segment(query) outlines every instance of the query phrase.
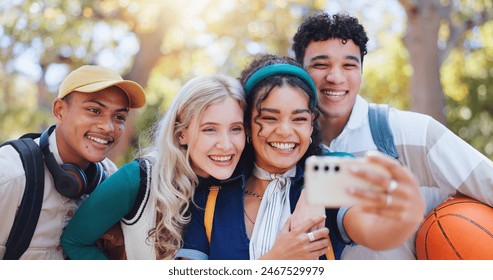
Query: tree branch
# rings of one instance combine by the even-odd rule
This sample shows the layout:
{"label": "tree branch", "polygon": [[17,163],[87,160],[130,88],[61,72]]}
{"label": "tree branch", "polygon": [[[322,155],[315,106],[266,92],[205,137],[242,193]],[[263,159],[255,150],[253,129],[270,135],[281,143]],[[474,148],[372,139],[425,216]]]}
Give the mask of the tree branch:
{"label": "tree branch", "polygon": [[406,12],[406,13],[408,16],[409,17],[413,15],[417,12],[417,5],[415,0],[399,0],[400,3]]}
{"label": "tree branch", "polygon": [[[448,26],[450,31],[450,35],[446,43],[445,47],[440,54],[439,60],[441,65],[445,60],[453,49],[457,46],[464,41],[466,33],[474,27],[483,25],[486,22],[493,19],[493,12],[488,9],[480,13],[477,17],[472,17],[458,25],[454,25],[452,21],[450,16],[452,9],[449,4],[447,8],[450,10],[449,14],[446,18]],[[455,9],[460,11],[460,8]]]}

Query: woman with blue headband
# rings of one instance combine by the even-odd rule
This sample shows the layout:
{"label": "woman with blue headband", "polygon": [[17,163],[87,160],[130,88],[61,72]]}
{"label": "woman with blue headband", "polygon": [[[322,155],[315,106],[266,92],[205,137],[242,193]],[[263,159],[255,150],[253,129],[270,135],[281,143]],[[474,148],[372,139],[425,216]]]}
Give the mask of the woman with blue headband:
{"label": "woman with blue headband", "polygon": [[[247,99],[245,122],[248,138],[243,157],[235,173],[230,179],[218,182],[202,182],[196,191],[194,198],[195,205],[191,206],[191,221],[184,232],[184,247],[177,253],[177,258],[190,259],[300,259],[339,258],[342,248],[354,238],[368,246],[383,248],[394,246],[395,240],[375,244],[360,227],[354,227],[354,223],[362,222],[366,226],[364,210],[355,207],[341,213],[338,209],[326,209],[324,214],[312,215],[295,227],[291,227],[290,218],[299,200],[309,208],[303,198],[304,164],[308,156],[321,154],[320,136],[317,121],[318,115],[316,89],[310,76],[293,59],[271,55],[263,55],[254,60],[242,73],[240,80],[244,86]],[[379,173],[376,168],[372,174],[359,171],[355,175],[384,190],[392,177],[392,171]],[[381,206],[386,195],[369,194],[362,192],[354,194],[368,201],[366,209],[375,209]],[[417,185],[410,174],[404,172],[398,184],[417,190]],[[402,167],[386,158],[375,159],[375,164],[391,166],[402,174]],[[210,211],[211,185],[220,185],[212,215]],[[400,223],[381,219],[382,230],[386,229],[385,223],[393,226]],[[419,219],[412,215],[405,223],[419,224]],[[405,239],[397,235],[397,242],[404,241],[413,230],[405,231]],[[350,230],[349,237],[343,230],[347,224]]]}

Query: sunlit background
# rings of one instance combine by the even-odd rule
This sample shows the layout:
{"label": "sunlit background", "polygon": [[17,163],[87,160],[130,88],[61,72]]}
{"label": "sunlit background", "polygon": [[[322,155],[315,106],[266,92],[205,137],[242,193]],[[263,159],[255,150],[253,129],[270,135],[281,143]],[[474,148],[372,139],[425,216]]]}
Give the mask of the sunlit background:
{"label": "sunlit background", "polygon": [[[398,108],[416,110],[430,110],[412,102],[417,95],[415,78],[427,70],[416,71],[412,62],[417,60],[410,54],[424,55],[438,47],[437,63],[439,71],[433,74],[435,84],[421,86],[444,99],[444,104],[433,103],[431,115],[444,118],[440,120],[461,137],[489,157],[493,159],[493,8],[491,0],[374,1],[370,0],[320,1],[275,0],[271,1],[245,0],[43,0],[0,0],[0,99],[0,142],[31,132],[41,131],[52,123],[51,104],[56,95],[61,80],[72,70],[84,64],[98,64],[114,69],[127,79],[135,80],[145,88],[148,98],[148,105],[132,115],[126,137],[111,156],[119,164],[131,159],[140,145],[146,145],[145,132],[151,123],[165,111],[171,99],[185,81],[196,75],[224,73],[237,77],[252,55],[265,52],[292,56],[291,46],[292,37],[301,21],[316,10],[324,10],[330,13],[343,12],[357,16],[365,27],[370,39],[363,74],[365,79],[360,94],[375,102],[387,102]],[[412,42],[408,46],[403,39],[410,25],[417,23],[409,17],[410,3],[422,5],[424,12],[433,7],[440,12],[436,37],[431,45],[422,45],[418,52],[413,51],[420,42]],[[431,27],[435,15],[429,12]],[[426,22],[420,28],[428,31]]]}

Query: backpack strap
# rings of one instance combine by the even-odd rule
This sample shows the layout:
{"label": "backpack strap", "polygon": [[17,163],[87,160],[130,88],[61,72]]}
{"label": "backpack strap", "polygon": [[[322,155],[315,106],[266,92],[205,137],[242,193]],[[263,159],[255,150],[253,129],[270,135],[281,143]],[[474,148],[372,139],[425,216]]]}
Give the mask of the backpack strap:
{"label": "backpack strap", "polygon": [[210,245],[211,242],[211,236],[213,223],[215,206],[218,193],[221,187],[219,186],[212,186],[208,189],[210,190],[207,198],[204,217],[204,224],[206,232],[207,238]]}
{"label": "backpack strap", "polygon": [[368,113],[370,128],[373,140],[376,145],[378,150],[398,160],[399,156],[395,147],[393,136],[389,123],[389,106],[386,104],[382,104],[370,103]]}
{"label": "backpack strap", "polygon": [[141,217],[143,213],[149,199],[151,187],[151,165],[150,161],[144,158],[138,158],[134,159],[139,163],[140,171],[140,178],[139,189],[136,196],[135,201],[131,209],[127,215],[122,219],[122,222],[128,225],[132,225],[136,223]]}
{"label": "backpack strap", "polygon": [[332,244],[330,240],[330,237],[328,240],[329,251],[325,254],[327,260],[335,260],[334,252]]}
{"label": "backpack strap", "polygon": [[12,260],[19,259],[28,248],[38,222],[42,204],[44,191],[44,164],[42,152],[38,145],[30,138],[22,138],[7,142],[2,145],[11,145],[19,154],[25,171],[26,183],[22,199],[15,218],[13,225],[6,243],[6,251],[4,257],[5,260]]}

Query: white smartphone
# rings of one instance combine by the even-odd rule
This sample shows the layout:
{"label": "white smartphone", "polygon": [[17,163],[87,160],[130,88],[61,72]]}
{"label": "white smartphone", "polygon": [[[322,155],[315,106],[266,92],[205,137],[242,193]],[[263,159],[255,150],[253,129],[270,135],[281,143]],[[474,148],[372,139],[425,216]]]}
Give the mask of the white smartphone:
{"label": "white smartphone", "polygon": [[360,168],[374,168],[363,158],[340,157],[328,156],[310,156],[305,163],[305,189],[307,193],[308,201],[313,204],[322,205],[326,207],[334,207],[349,206],[359,203],[358,199],[350,195],[347,191],[348,188],[358,188],[367,189],[376,188],[365,181],[351,174],[349,170],[350,166],[356,165]]}

